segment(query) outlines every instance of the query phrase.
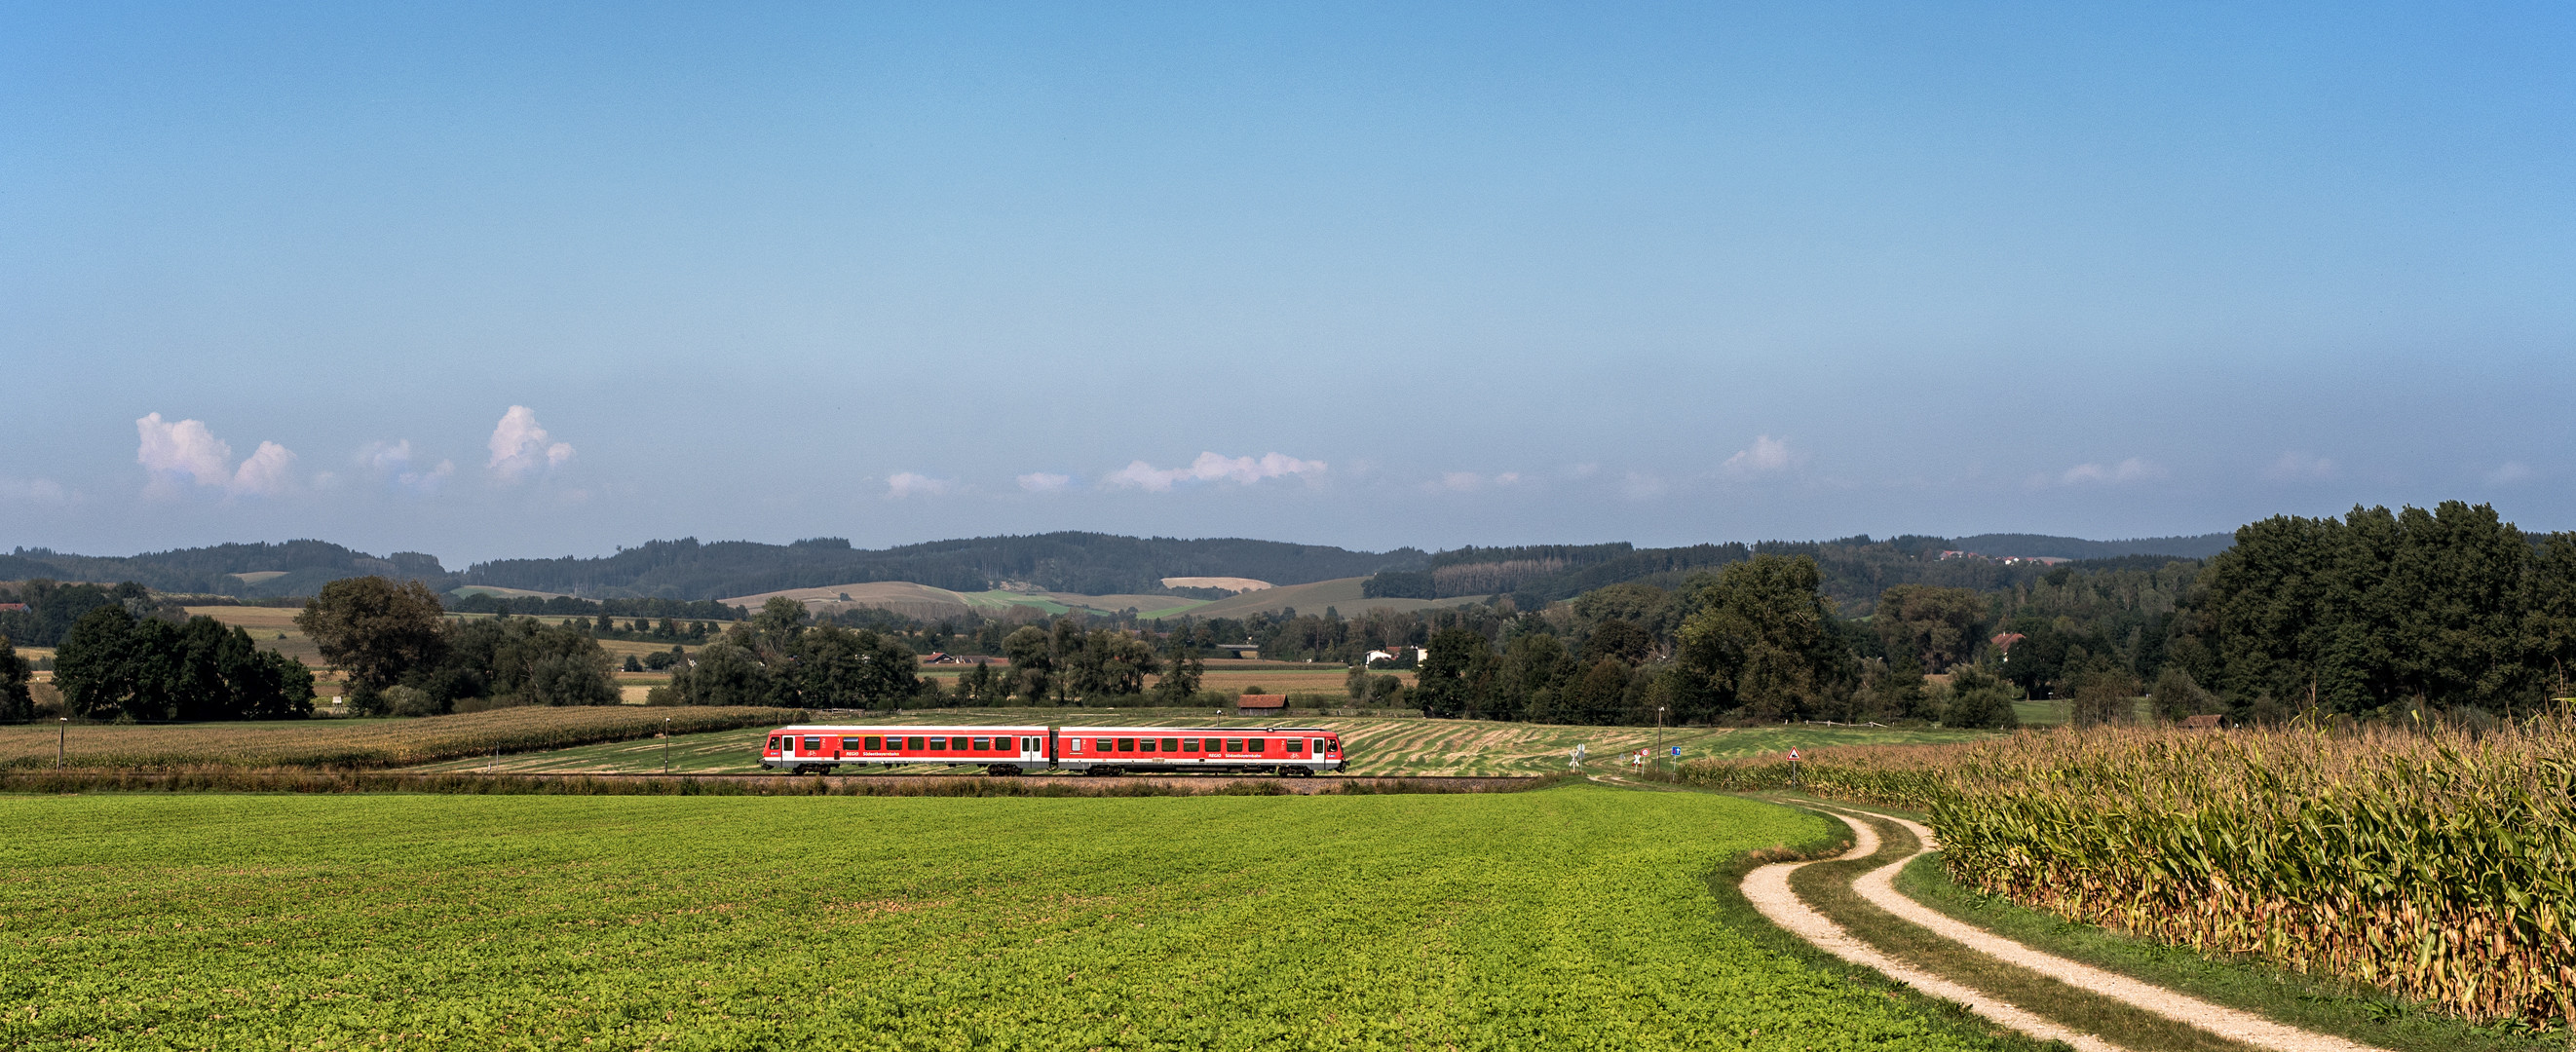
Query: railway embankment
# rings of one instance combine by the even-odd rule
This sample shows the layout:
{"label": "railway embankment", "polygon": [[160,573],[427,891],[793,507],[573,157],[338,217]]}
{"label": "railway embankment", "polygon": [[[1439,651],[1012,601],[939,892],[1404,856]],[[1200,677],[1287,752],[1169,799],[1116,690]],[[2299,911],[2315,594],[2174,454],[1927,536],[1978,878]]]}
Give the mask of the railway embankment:
{"label": "railway embankment", "polygon": [[78,770],[0,771],[0,793],[414,793],[468,795],[522,795],[1074,797],[1241,795],[1341,795],[1523,792],[1566,780],[1556,776],[1378,777],[1162,776],[814,775],[754,774],[558,774],[356,771],[250,771],[210,767],[202,770]]}

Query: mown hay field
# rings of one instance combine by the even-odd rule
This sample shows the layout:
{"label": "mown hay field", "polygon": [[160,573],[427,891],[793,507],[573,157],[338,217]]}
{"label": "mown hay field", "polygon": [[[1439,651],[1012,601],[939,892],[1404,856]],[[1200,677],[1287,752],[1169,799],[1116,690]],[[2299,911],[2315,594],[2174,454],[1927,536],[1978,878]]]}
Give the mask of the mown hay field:
{"label": "mown hay field", "polygon": [[[1567,771],[1570,751],[1580,742],[1588,751],[1588,771],[1624,771],[1623,755],[1656,744],[1655,728],[1562,726],[1484,721],[1378,717],[1240,718],[1162,709],[1134,709],[1109,712],[1075,709],[1002,710],[913,713],[828,713],[815,718],[832,722],[877,724],[1201,726],[1321,726],[1342,733],[1352,775],[1535,775]],[[1769,727],[1734,729],[1667,729],[1662,744],[1683,747],[1685,757],[1756,756],[1832,744],[1962,742],[1990,736],[1975,732]],[[662,770],[665,745],[650,741],[626,741],[499,757],[495,762],[468,758],[423,765],[422,770],[481,770],[530,773],[630,773]],[[671,771],[692,773],[757,773],[759,748],[773,723],[730,732],[686,735],[667,743]]]}
{"label": "mown hay field", "polygon": [[156,725],[0,726],[0,768],[53,767],[61,741],[65,766],[77,768],[294,767],[376,768],[651,737],[668,725],[678,733],[709,732],[749,726],[772,726],[795,716],[794,711],[762,708],[641,708],[622,706],[560,708],[531,706],[465,714],[404,719],[320,719],[287,721]]}
{"label": "mown hay field", "polygon": [[[1925,810],[1943,845],[1948,869],[1958,883],[2063,917],[2214,953],[2241,954],[2374,987],[2470,1020],[2563,1028],[2576,1008],[2576,723],[2547,718],[2486,732],[2391,727],[2206,731],[2120,727],[2022,734],[1957,748],[1840,749],[1814,754],[1801,779],[1811,792]],[[1686,764],[1685,780],[1723,790],[1777,789],[1787,785],[1787,764],[1766,759]]]}
{"label": "mown hay field", "polygon": [[1512,795],[1092,799],[110,795],[0,798],[0,872],[0,1047],[830,1049],[1942,1049],[2010,1047],[1797,959],[1730,923],[1707,878],[1730,854],[1826,833],[1818,818],[1741,799],[1576,786]]}

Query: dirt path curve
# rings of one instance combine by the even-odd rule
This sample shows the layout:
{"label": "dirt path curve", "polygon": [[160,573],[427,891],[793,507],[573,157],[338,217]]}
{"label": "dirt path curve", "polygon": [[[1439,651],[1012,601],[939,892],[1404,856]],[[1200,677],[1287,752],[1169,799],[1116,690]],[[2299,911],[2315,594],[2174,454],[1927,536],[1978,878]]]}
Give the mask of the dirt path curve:
{"label": "dirt path curve", "polygon": [[[1907,863],[1937,847],[1931,829],[1898,817],[1852,809],[1854,813],[1900,825],[1914,835],[1920,846],[1916,852],[1858,877],[1852,887],[1863,899],[1900,918],[2000,960],[2160,1016],[2243,1043],[2280,1052],[2383,1052],[2375,1047],[2294,1027],[2248,1012],[2203,1001],[2172,990],[2049,954],[1967,924],[1918,903],[1894,889],[1894,877]],[[1870,828],[1845,814],[1837,814],[1845,823],[1862,832]]]}
{"label": "dirt path curve", "polygon": [[[1893,980],[1905,983],[1930,996],[1958,1002],[1984,1018],[2037,1038],[2062,1041],[2084,1052],[2126,1052],[2094,1035],[2080,1033],[1973,989],[1896,961],[1856,938],[1799,899],[1790,887],[1789,875],[1810,862],[1763,865],[1747,875],[1742,885],[1743,894],[1765,917],[1808,942],[1848,962],[1875,970]],[[1838,860],[1862,859],[1877,852],[1880,838],[1870,826],[1844,818],[1855,832],[1855,846]]]}

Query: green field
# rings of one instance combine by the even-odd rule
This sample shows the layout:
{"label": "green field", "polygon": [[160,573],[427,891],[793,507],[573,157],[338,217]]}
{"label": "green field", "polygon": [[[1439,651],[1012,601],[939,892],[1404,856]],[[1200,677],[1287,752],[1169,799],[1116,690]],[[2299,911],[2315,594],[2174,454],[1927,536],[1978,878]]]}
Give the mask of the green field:
{"label": "green field", "polygon": [[0,1048],[85,1048],[1574,1049],[1995,1047],[1892,997],[1814,968],[1727,924],[1708,878],[1734,852],[1823,834],[1822,820],[1740,798],[1576,787],[1503,795],[1062,799],[120,795],[1,798]]}
{"label": "green field", "polygon": [[[1107,712],[1059,709],[877,714],[850,717],[848,722],[1058,725],[1322,726],[1342,733],[1353,775],[1536,775],[1566,770],[1569,751],[1579,742],[1588,750],[1588,769],[1597,773],[1623,769],[1622,754],[1657,744],[1657,731],[1650,727],[1598,727],[1408,718],[1237,719],[1153,709]],[[1665,748],[1682,747],[1684,759],[1752,757],[1835,745],[1948,744],[1989,738],[1982,732],[1796,726],[1725,729],[1699,728],[1666,729],[1660,737]],[[664,745],[653,741],[630,741],[501,756],[494,760],[466,758],[424,766],[421,770],[492,770],[519,772],[637,772],[661,770]],[[675,773],[759,772],[758,753],[768,726],[682,736],[669,741],[670,766]]]}

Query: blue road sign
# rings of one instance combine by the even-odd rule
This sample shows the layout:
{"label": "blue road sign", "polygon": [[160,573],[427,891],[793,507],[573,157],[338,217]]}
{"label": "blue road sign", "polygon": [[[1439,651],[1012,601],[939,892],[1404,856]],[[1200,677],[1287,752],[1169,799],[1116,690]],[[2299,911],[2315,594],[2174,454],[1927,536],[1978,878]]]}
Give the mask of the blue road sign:
{"label": "blue road sign", "polygon": [[1671,747],[1671,755],[1674,757],[1680,757],[1683,748],[1677,745]]}

